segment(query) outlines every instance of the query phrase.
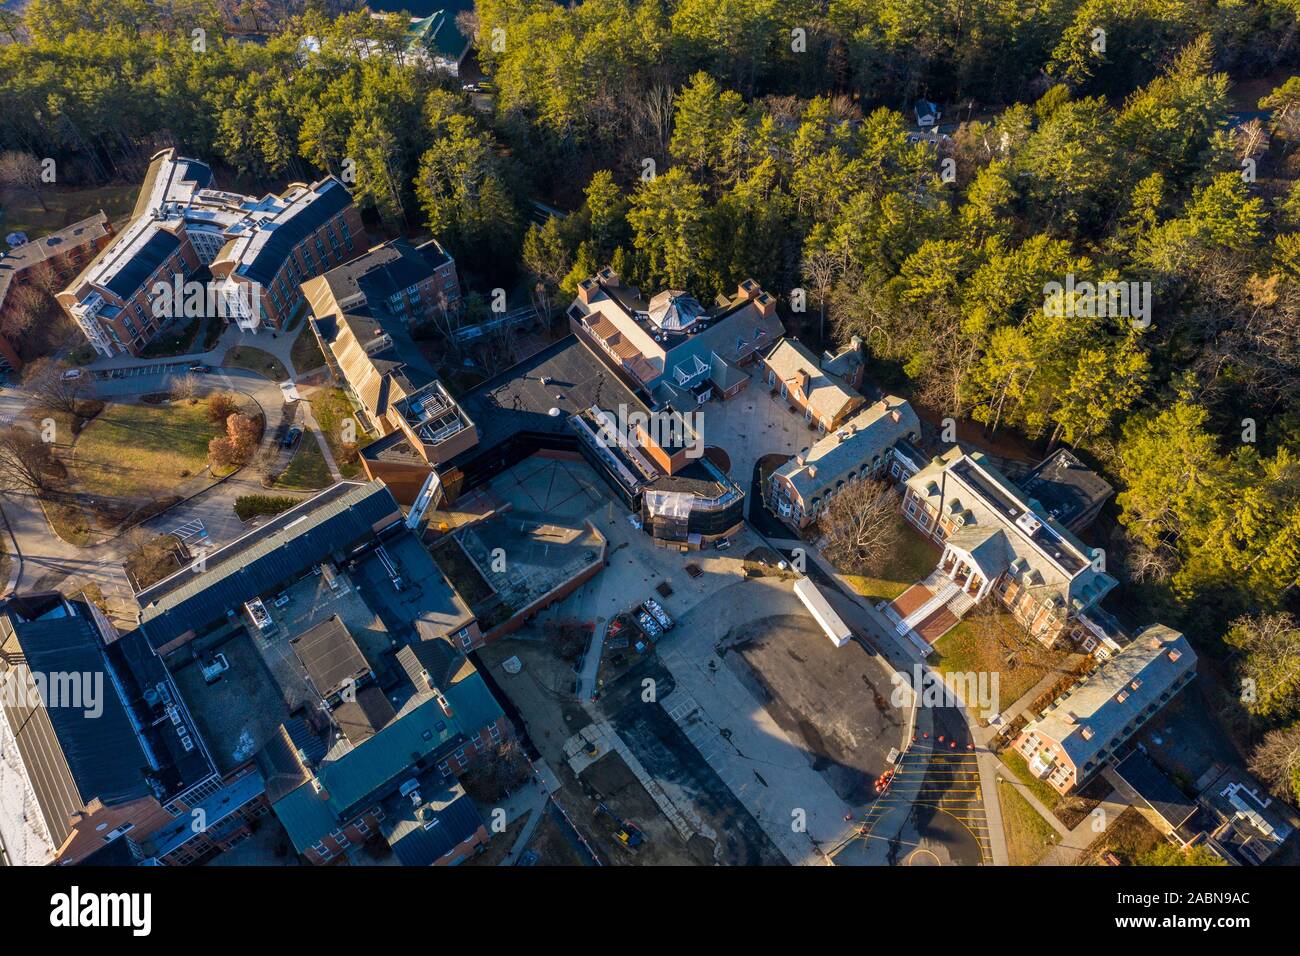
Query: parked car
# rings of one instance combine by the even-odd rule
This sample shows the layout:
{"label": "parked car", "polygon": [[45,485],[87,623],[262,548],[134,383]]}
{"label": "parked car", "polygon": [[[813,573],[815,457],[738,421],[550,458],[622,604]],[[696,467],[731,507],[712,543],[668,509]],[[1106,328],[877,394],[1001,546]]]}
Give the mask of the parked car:
{"label": "parked car", "polygon": [[79,368],[72,368],[74,369],[69,369],[62,373],[62,378],[65,380],[73,380],[81,378],[83,374],[83,370]]}
{"label": "parked car", "polygon": [[281,443],[283,448],[290,448],[297,444],[301,437],[302,433],[302,429],[296,426],[290,428],[283,438]]}
{"label": "parked car", "polygon": [[205,374],[211,372],[211,367],[202,363],[197,363],[190,365],[188,371],[197,374]]}

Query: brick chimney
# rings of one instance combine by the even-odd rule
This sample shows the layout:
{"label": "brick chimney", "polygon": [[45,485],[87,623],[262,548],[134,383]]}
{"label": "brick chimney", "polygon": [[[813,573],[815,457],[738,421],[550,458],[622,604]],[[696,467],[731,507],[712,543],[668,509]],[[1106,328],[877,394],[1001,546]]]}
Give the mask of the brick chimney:
{"label": "brick chimney", "polygon": [[754,300],[754,304],[761,316],[768,317],[776,316],[777,307],[776,300],[769,294],[760,290]]}
{"label": "brick chimney", "polygon": [[577,298],[584,304],[590,305],[599,291],[599,284],[597,280],[593,278],[581,281],[578,285],[577,292]]}

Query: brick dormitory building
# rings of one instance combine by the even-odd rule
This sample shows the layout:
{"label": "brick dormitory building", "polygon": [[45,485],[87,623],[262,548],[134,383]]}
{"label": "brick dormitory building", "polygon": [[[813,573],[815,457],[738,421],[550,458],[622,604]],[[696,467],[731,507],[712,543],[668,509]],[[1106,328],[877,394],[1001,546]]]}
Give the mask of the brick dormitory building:
{"label": "brick dormitory building", "polygon": [[171,148],[154,155],[128,225],[112,239],[56,298],[99,354],[139,353],[174,316],[156,314],[155,285],[187,281],[207,269],[226,318],[248,329],[281,329],[302,304],[301,283],[362,253],[367,245],[361,219],[344,185],[332,176],[312,184],[292,183],[283,193],[255,197],[219,190],[206,163],[178,156]]}

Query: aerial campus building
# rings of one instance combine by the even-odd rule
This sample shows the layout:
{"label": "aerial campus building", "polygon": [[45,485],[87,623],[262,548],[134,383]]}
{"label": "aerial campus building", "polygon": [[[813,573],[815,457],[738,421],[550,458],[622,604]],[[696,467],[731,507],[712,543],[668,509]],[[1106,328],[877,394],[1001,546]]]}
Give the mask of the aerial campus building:
{"label": "aerial campus building", "polygon": [[331,176],[312,184],[293,183],[282,193],[257,198],[218,189],[209,166],[166,149],[154,155],[129,222],[56,298],[93,347],[104,356],[125,353],[137,356],[162,328],[178,317],[174,306],[162,315],[156,305],[160,289],[208,275],[224,318],[249,330],[282,328],[302,303],[301,283],[356,256],[366,245],[360,215],[343,183]]}
{"label": "aerial campus building", "polygon": [[[186,864],[203,861],[243,841],[260,815],[275,814],[299,856],[317,865],[337,861],[367,841],[383,842],[407,865],[447,865],[465,858],[487,839],[487,830],[458,778],[513,737],[513,727],[465,651],[480,643],[478,621],[404,522],[396,501],[381,482],[340,482],[210,554],[202,566],[187,566],[138,592],[140,626],[120,634],[91,603],[51,594],[21,595],[0,606],[0,676],[7,690],[0,713],[0,784],[11,797],[3,807],[22,818],[3,819],[7,856],[17,862]],[[48,692],[47,674],[80,674],[77,700]],[[191,814],[202,811],[207,826],[194,828]]]}

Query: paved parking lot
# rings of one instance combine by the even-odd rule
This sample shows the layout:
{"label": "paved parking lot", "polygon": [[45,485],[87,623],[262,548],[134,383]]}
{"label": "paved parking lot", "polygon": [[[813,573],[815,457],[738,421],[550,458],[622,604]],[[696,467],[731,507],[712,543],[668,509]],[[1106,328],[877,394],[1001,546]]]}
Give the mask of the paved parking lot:
{"label": "paved parking lot", "polygon": [[888,767],[889,752],[901,747],[910,709],[910,698],[895,703],[891,669],[856,641],[837,648],[800,605],[796,613],[770,616],[734,628],[726,640],[725,661],[790,739],[806,753],[813,767],[856,812],[875,799],[873,783]]}
{"label": "paved parking lot", "polygon": [[810,430],[802,416],[791,412],[787,403],[773,398],[765,384],[752,376],[747,387],[727,402],[711,401],[700,408],[702,437],[706,446],[719,446],[725,450],[730,459],[730,477],[748,492],[755,463],[764,455],[773,454],[793,455],[822,437],[815,429]]}
{"label": "paved parking lot", "polygon": [[659,656],[675,682],[673,693],[659,697],[664,710],[792,864],[824,864],[823,851],[841,843],[851,832],[851,805],[839,795],[824,774],[825,756],[810,749],[804,735],[789,733],[774,716],[784,701],[775,701],[753,678],[742,661],[734,665],[720,655],[732,640],[774,627],[802,624],[803,610],[788,581],[771,578],[741,580],[698,604],[680,620],[679,627],[659,641]]}
{"label": "paved parking lot", "polygon": [[867,865],[989,865],[992,861],[988,821],[980,786],[977,754],[969,749],[970,740],[960,715],[952,708],[922,709],[929,719],[913,745],[899,760],[893,778],[883,795],[872,804],[851,839],[835,852],[835,863]]}

